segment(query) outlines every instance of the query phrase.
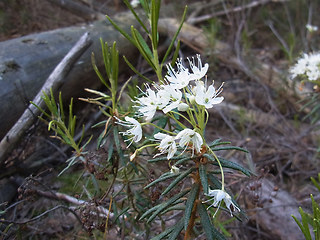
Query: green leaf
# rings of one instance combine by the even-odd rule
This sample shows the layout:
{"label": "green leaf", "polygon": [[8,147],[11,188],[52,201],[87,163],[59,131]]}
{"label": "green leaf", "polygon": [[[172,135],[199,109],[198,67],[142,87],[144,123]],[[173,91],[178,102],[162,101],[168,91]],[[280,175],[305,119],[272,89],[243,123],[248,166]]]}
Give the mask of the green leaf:
{"label": "green leaf", "polygon": [[168,201],[163,203],[159,205],[157,206],[159,206],[149,218],[147,221],[149,223],[159,214],[164,211],[168,207],[182,197],[191,190],[188,190],[190,189],[183,191],[169,199]]}
{"label": "green leaf", "polygon": [[160,8],[161,4],[161,0],[151,0],[151,37],[154,50],[155,49],[158,47],[158,23]]}
{"label": "green leaf", "polygon": [[169,185],[164,191],[161,195],[165,195],[166,194],[172,189],[181,181],[187,176],[195,169],[193,168],[191,168],[184,172],[181,172],[177,178],[169,184]]}
{"label": "green leaf", "polygon": [[110,162],[111,162],[114,150],[113,143],[111,142],[108,149],[108,154],[107,161]]}
{"label": "green leaf", "polygon": [[113,220],[113,222],[116,222],[120,216],[127,212],[130,208],[128,205],[126,208],[125,208],[118,214],[116,216]]}
{"label": "green leaf", "polygon": [[150,83],[152,83],[154,82],[150,79],[141,74],[129,61],[124,55],[123,57],[124,59],[127,64],[131,69],[133,71],[139,76],[145,80],[146,81]]}
{"label": "green leaf", "polygon": [[119,67],[119,53],[117,49],[116,48],[116,42],[114,41],[111,52],[111,60],[112,64],[110,64],[112,74],[111,75],[109,80],[111,84],[113,92],[112,91],[112,95],[116,95],[117,90]]}
{"label": "green leaf", "polygon": [[91,58],[92,66],[94,70],[99,78],[102,84],[103,83],[110,91],[110,87],[105,80],[99,70],[97,66],[96,65],[94,54],[92,51]]}
{"label": "green leaf", "polygon": [[171,63],[172,67],[173,66],[175,62],[176,62],[178,57],[179,57],[180,46],[181,42],[182,41],[178,40],[175,50],[175,51],[172,58]]}
{"label": "green leaf", "polygon": [[220,180],[211,173],[209,172],[207,175],[209,179],[213,185],[213,188],[216,189],[220,189],[222,188],[222,184],[221,184]]}
{"label": "green leaf", "polygon": [[246,149],[239,147],[233,146],[229,146],[227,147],[222,147],[210,148],[214,151],[227,150],[236,150],[244,152],[249,153]]}
{"label": "green leaf", "polygon": [[311,177],[311,180],[314,185],[318,190],[320,193],[320,186],[318,182],[317,182],[315,178]]}
{"label": "green leaf", "polygon": [[172,227],[168,228],[163,232],[156,236],[151,239],[152,240],[160,240],[167,236],[169,234],[174,230],[176,226],[174,224]]}
{"label": "green leaf", "polygon": [[200,221],[208,240],[226,240],[226,238],[213,226],[206,210],[206,209],[202,203],[198,203],[198,212],[200,217]]}
{"label": "green leaf", "polygon": [[206,171],[206,166],[202,164],[199,167],[199,172],[201,183],[203,187],[204,193],[206,193],[207,195],[209,188],[208,183],[208,179]]}
{"label": "green leaf", "polygon": [[139,32],[132,26],[131,27],[131,32],[135,42],[136,42],[136,46],[142,55],[148,63],[153,69],[157,69],[156,68],[153,62],[153,55],[148,45],[143,38]]}
{"label": "green leaf", "polygon": [[149,32],[147,28],[144,24],[142,20],[139,17],[131,5],[128,1],[129,0],[123,0],[126,5],[132,13],[136,19],[139,23],[142,28],[143,28],[146,33],[150,33]]}
{"label": "green leaf", "polygon": [[220,138],[213,141],[213,142],[208,145],[210,146],[208,147],[213,148],[220,145],[228,145],[232,143],[229,141],[227,141],[221,142],[221,139]]}
{"label": "green leaf", "polygon": [[175,240],[179,237],[178,236],[182,230],[183,228],[183,218],[182,218],[174,225],[175,227],[173,231],[172,231],[169,238],[167,239],[170,240]]}
{"label": "green leaf", "polygon": [[120,161],[123,166],[125,165],[125,161],[123,153],[120,142],[119,138],[119,134],[118,127],[116,126],[114,126],[113,129],[114,140],[116,149],[118,153],[120,160]]}
{"label": "green leaf", "polygon": [[160,204],[159,204],[149,209],[144,213],[143,212],[142,216],[138,219],[141,220],[150,214],[155,211],[164,204],[162,203]]}
{"label": "green leaf", "polygon": [[179,173],[175,174],[171,173],[172,172],[169,172],[165,173],[162,175],[157,179],[152,182],[143,188],[146,189],[150,187],[159,182],[164,181],[171,178],[175,177],[179,175]]}
{"label": "green leaf", "polygon": [[303,228],[302,230],[304,235],[305,236],[307,240],[311,240],[312,239],[311,236],[308,223],[308,219],[307,215],[300,206],[299,208],[299,212],[302,218],[301,220]]}
{"label": "green leaf", "polygon": [[114,27],[115,28],[128,40],[135,46],[136,46],[136,44],[133,38],[129,35],[122,29],[113,21],[111,19],[107,14],[106,17]]}
{"label": "green leaf", "polygon": [[[167,157],[160,157],[156,158],[148,160],[148,163],[152,163],[160,161],[168,161]],[[171,160],[178,160],[183,159],[186,157],[182,155],[179,156],[176,156],[171,158]]]}
{"label": "green leaf", "polygon": [[165,56],[164,56],[161,64],[165,64],[164,63],[169,55],[176,40],[180,32],[182,27],[185,20],[186,15],[187,11],[187,6],[185,6],[184,12],[178,29],[174,36],[173,37],[169,46],[165,54]]}
{"label": "green leaf", "polygon": [[194,159],[192,158],[188,156],[189,157],[185,157],[179,160],[175,163],[176,166],[185,162],[186,161]]}
{"label": "green leaf", "polygon": [[169,120],[169,117],[165,116],[163,117],[161,117],[157,123],[158,124],[156,124],[159,128],[156,128],[155,127],[153,134],[151,135],[154,135],[160,132],[160,130],[159,127],[160,128],[164,129],[165,129],[166,126]]}
{"label": "green leaf", "polygon": [[[252,174],[253,173],[249,170],[245,168],[239,164],[233,162],[228,160],[222,159],[224,158],[219,158],[220,164],[221,162],[222,167],[233,169],[239,171],[240,171],[244,174],[248,176],[251,176]],[[210,160],[211,164],[218,166],[218,164],[212,155],[208,154],[203,154],[203,156]]]}
{"label": "green leaf", "polygon": [[184,219],[184,229],[187,230],[187,229],[191,215],[196,198],[199,192],[199,189],[200,187],[198,183],[194,183],[193,185],[186,203]]}

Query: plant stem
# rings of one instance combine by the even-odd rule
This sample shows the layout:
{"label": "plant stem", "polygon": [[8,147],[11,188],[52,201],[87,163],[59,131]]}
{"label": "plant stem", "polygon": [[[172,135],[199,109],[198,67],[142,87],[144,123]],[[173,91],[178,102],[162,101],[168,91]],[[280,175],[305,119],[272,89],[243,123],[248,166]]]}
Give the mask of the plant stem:
{"label": "plant stem", "polygon": [[[188,240],[192,239],[192,235],[194,224],[196,217],[197,207],[199,199],[199,195],[201,187],[201,184],[196,194],[196,200],[194,201],[192,210],[190,219],[188,225],[187,229],[184,236],[184,240]],[[200,180],[199,167],[198,170],[193,178],[194,178],[195,182],[200,184]]]}

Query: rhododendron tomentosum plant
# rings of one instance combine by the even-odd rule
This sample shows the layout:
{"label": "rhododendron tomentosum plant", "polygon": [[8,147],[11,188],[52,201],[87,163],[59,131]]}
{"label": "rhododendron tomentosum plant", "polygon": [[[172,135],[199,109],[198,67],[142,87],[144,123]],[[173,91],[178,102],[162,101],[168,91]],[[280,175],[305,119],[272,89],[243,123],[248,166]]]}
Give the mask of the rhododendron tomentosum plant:
{"label": "rhododendron tomentosum plant", "polygon": [[[209,120],[209,113],[207,109],[212,108],[223,101],[225,97],[221,96],[223,84],[218,87],[214,87],[214,82],[208,81],[206,76],[209,65],[201,63],[200,55],[188,59],[190,68],[186,67],[182,59],[178,59],[175,66],[167,65],[167,73],[163,80],[153,84],[145,84],[145,90],[140,90],[140,95],[133,100],[135,113],[132,117],[125,117],[126,122],[118,119],[118,124],[129,127],[128,131],[121,133],[125,136],[129,136],[128,140],[134,141],[137,148],[130,158],[132,162],[139,161],[138,155],[146,148],[153,147],[156,151],[148,162],[153,163],[168,160],[170,171],[163,174],[157,179],[146,186],[146,189],[158,183],[168,179],[174,179],[161,194],[166,195],[174,188],[178,188],[180,182],[190,178],[189,187],[180,190],[178,195],[174,194],[164,203],[158,204],[145,212],[140,219],[147,218],[148,223],[156,217],[166,213],[169,207],[173,209],[178,207],[185,202],[184,211],[184,217],[175,227],[171,228],[172,232],[179,233],[184,229],[186,239],[190,239],[193,233],[193,227],[196,223],[196,215],[200,215],[200,221],[207,236],[211,236],[214,228],[203,205],[209,202],[213,202],[207,208],[215,207],[217,212],[224,203],[231,216],[236,212],[242,213],[241,209],[225,190],[224,175],[224,167],[238,170],[249,176],[251,173],[240,165],[221,158],[216,155],[215,151],[233,149],[247,151],[236,147],[226,147],[220,146],[228,143],[217,140],[210,144],[205,141],[205,130]],[[151,126],[154,130],[154,134],[145,138],[141,137],[144,126]],[[222,234],[215,230],[215,234],[222,238]],[[183,199],[186,194],[189,194],[186,203]],[[221,180],[216,177],[218,169]],[[142,139],[146,140],[140,145]],[[206,201],[206,196],[211,198]]]}

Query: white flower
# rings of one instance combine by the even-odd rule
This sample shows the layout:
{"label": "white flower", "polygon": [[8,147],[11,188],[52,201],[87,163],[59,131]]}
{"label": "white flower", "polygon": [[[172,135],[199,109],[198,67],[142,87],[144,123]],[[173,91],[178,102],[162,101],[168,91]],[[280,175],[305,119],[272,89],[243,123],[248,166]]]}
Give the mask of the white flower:
{"label": "white flower", "polygon": [[167,106],[166,106],[162,109],[165,114],[176,108],[180,105],[182,97],[182,92],[178,89],[176,89],[170,85],[163,85],[161,90],[158,92],[164,95],[169,97],[163,101],[170,100],[166,102]]}
{"label": "white flower", "polygon": [[191,80],[191,74],[190,74],[188,69],[184,67],[182,63],[182,59],[178,59],[176,63],[178,69],[176,72],[169,63],[167,66],[167,70],[168,70],[166,77],[165,75],[165,78],[173,87],[177,89],[181,89],[187,86]]}
{"label": "white flower", "polygon": [[179,173],[180,171],[181,170],[177,167],[173,165],[171,168],[170,172],[173,174]]}
{"label": "white flower", "polygon": [[204,194],[207,196],[212,197],[212,198],[208,200],[203,202],[204,203],[209,201],[214,200],[212,204],[206,209],[208,209],[213,206],[219,208],[221,204],[222,200],[224,201],[226,206],[229,210],[230,211],[230,215],[233,216],[232,213],[237,210],[238,211],[240,212],[240,209],[233,203],[231,198],[229,194],[222,190],[212,190],[210,188],[208,194]]}
{"label": "white flower", "polygon": [[314,32],[318,30],[318,27],[310,24],[307,24],[306,27],[308,31],[312,33],[313,32]]}
{"label": "white flower", "polygon": [[141,125],[138,121],[133,118],[126,116],[125,119],[127,121],[123,121],[117,118],[118,122],[116,122],[120,125],[127,127],[132,127],[125,132],[119,132],[125,136],[127,135],[131,136],[133,136],[125,141],[130,141],[131,139],[130,145],[129,143],[128,147],[132,144],[133,140],[134,142],[138,142],[141,140],[142,136],[142,130]]}
{"label": "white flower", "polygon": [[167,158],[168,159],[172,158],[177,150],[176,144],[175,142],[175,138],[176,137],[161,133],[158,133],[154,135],[154,136],[156,140],[161,140],[160,144],[159,144],[158,148],[160,151],[160,153],[155,155],[154,157],[155,157],[164,153],[168,153]]}
{"label": "white flower", "polygon": [[175,138],[176,139],[180,139],[179,144],[180,147],[184,147],[186,151],[187,146],[188,148],[189,143],[192,143],[192,155],[194,154],[194,150],[195,150],[199,153],[201,149],[202,143],[203,145],[203,140],[200,134],[191,129],[186,128],[180,132],[179,132]]}
{"label": "white flower", "polygon": [[189,109],[189,105],[185,103],[180,103],[178,106],[178,111],[187,111]]}
{"label": "white flower", "polygon": [[209,66],[206,62],[203,68],[201,60],[199,54],[195,55],[197,56],[198,63],[196,67],[196,65],[194,57],[192,57],[192,61],[188,58],[189,63],[192,71],[193,71],[193,75],[192,73],[191,78],[193,80],[198,80],[202,78],[206,75]]}
{"label": "white flower", "polygon": [[145,93],[144,94],[145,96],[136,99],[138,100],[134,101],[140,105],[141,106],[135,106],[138,107],[138,112],[140,112],[146,119],[148,121],[152,119],[156,111],[159,107],[159,98],[154,90],[150,89],[147,85],[147,89]]}
{"label": "white flower", "polygon": [[290,69],[291,77],[294,78],[305,73],[306,70],[308,65],[308,61],[309,55],[305,54],[302,55],[304,56],[300,58],[295,65],[291,68]]}
{"label": "white flower", "polygon": [[213,85],[214,83],[208,87],[208,89],[207,91],[202,81],[198,81],[194,91],[195,91],[195,100],[197,104],[204,106],[208,109],[213,107],[213,105],[221,103],[223,101],[224,97],[216,97],[221,93],[223,84],[216,91]]}

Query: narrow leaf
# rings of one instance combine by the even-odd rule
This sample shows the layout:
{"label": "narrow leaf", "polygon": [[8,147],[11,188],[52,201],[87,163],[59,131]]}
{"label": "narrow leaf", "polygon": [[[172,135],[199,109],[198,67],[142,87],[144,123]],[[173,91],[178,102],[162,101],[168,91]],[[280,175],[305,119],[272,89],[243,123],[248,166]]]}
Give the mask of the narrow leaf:
{"label": "narrow leaf", "polygon": [[169,234],[175,229],[175,225],[171,226],[173,227],[168,228],[163,232],[156,236],[151,239],[152,240],[160,240],[164,238]]}
{"label": "narrow leaf", "polygon": [[139,76],[145,80],[146,81],[150,83],[152,83],[154,82],[150,79],[141,74],[129,61],[124,55],[123,57],[124,59],[127,64],[131,69],[133,71]]}
{"label": "narrow leaf", "polygon": [[143,28],[146,33],[149,33],[148,29],[146,27],[143,22],[139,17],[131,5],[128,1],[129,0],[123,0],[126,5],[132,13],[136,19],[139,23],[142,28]]}
{"label": "narrow leaf", "polygon": [[200,216],[200,221],[204,231],[206,235],[208,240],[226,240],[226,238],[213,226],[206,210],[206,209],[202,203],[199,203],[198,206],[198,212]]}
{"label": "narrow leaf", "polygon": [[153,63],[153,55],[148,45],[143,38],[139,32],[132,26],[131,28],[131,32],[135,42],[136,42],[136,46],[145,59],[148,63],[153,69],[156,69],[154,64]]}
{"label": "narrow leaf", "polygon": [[190,189],[186,190],[174,196],[166,202],[159,205],[157,206],[159,206],[155,212],[151,215],[147,221],[148,223],[152,221],[156,216],[165,210],[166,210],[166,208],[175,202],[182,197],[191,190],[188,190]]}
{"label": "narrow leaf", "polygon": [[169,238],[167,239],[170,240],[174,240],[178,239],[178,235],[179,235],[183,228],[183,218],[182,218],[174,225],[175,227],[173,231],[172,231]]}
{"label": "narrow leaf", "polygon": [[150,187],[159,182],[164,181],[171,178],[175,177],[179,175],[178,173],[176,174],[170,173],[172,172],[168,172],[162,175],[157,179],[152,182],[143,188],[146,189]]}
{"label": "narrow leaf", "polygon": [[172,189],[181,181],[187,176],[195,169],[193,168],[191,168],[186,171],[181,173],[180,174],[175,180],[170,183],[170,184],[161,195],[165,195],[166,194]]}
{"label": "narrow leaf", "polygon": [[205,165],[201,164],[199,167],[199,172],[201,183],[203,187],[204,193],[206,193],[207,195],[209,187],[208,184],[208,179],[206,171],[206,169]]}
{"label": "narrow leaf", "polygon": [[122,29],[113,21],[111,19],[107,14],[106,17],[115,28],[128,40],[134,45],[136,46],[136,44],[133,38],[129,35]]}
{"label": "narrow leaf", "polygon": [[200,187],[198,183],[194,183],[191,190],[188,198],[186,204],[184,219],[184,229],[187,230],[187,229],[191,215],[196,198],[199,192],[199,187]]}
{"label": "narrow leaf", "polygon": [[233,146],[230,146],[226,147],[220,147],[210,148],[214,151],[227,150],[236,150],[244,152],[249,153],[248,150],[245,149],[240,147]]}
{"label": "narrow leaf", "polygon": [[[224,158],[219,158],[220,164],[221,162],[222,167],[224,167],[240,171],[244,174],[248,176],[251,176],[252,174],[253,173],[249,170],[245,168],[239,164],[233,162],[228,160],[222,159]],[[218,164],[212,155],[208,154],[204,154],[203,156],[210,160],[211,164],[215,165],[217,166]]]}
{"label": "narrow leaf", "polygon": [[169,46],[166,52],[161,64],[165,64],[163,63],[165,62],[167,57],[168,57],[177,38],[179,33],[180,33],[182,27],[185,20],[186,15],[187,11],[187,6],[185,6],[184,12],[179,27],[177,31],[173,37]]}

